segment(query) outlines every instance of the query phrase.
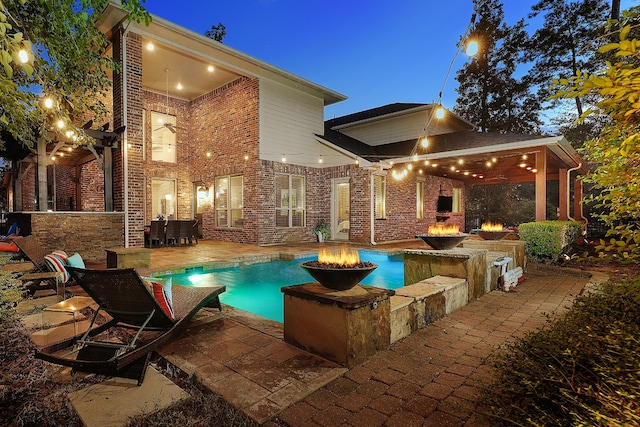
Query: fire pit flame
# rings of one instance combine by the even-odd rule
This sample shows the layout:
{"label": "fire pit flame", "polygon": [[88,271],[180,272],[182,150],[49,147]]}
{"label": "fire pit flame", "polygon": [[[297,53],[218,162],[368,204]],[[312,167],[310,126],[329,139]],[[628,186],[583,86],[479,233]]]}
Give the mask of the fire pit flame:
{"label": "fire pit flame", "polygon": [[322,264],[330,264],[345,267],[351,267],[357,265],[360,261],[358,252],[359,251],[344,247],[339,251],[332,251],[328,249],[321,249],[318,254],[318,262]]}
{"label": "fire pit flame", "polygon": [[301,267],[305,269],[315,280],[325,287],[334,290],[346,290],[350,289],[356,285],[370,273],[377,268],[376,264],[360,261],[358,251],[344,247],[339,251],[333,251],[324,249],[318,252],[318,261],[309,261],[301,263]]}
{"label": "fire pit flame", "polygon": [[501,231],[503,230],[503,226],[504,225],[496,223],[488,222],[487,223],[483,223],[481,226],[481,230],[484,231],[494,232],[497,231]]}
{"label": "fire pit flame", "polygon": [[452,249],[468,237],[468,234],[459,232],[459,226],[455,224],[451,225],[437,224],[428,227],[428,233],[425,235],[418,235],[417,237],[436,250],[447,250]]}
{"label": "fire pit flame", "polygon": [[436,224],[428,227],[428,234],[435,236],[441,236],[456,235],[460,234],[459,230],[459,226],[455,224],[451,225]]}
{"label": "fire pit flame", "polygon": [[485,240],[501,240],[511,233],[512,230],[504,229],[502,224],[488,222],[481,224],[481,228],[482,229],[478,230],[478,235]]}

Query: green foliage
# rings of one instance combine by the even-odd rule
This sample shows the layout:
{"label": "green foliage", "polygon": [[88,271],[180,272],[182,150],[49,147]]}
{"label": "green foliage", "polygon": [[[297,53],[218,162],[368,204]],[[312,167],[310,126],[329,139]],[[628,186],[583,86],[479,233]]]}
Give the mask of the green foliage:
{"label": "green foliage", "polygon": [[640,280],[628,283],[606,284],[598,292],[579,297],[567,314],[547,327],[531,333],[511,344],[494,358],[496,373],[492,384],[486,387],[480,400],[485,406],[484,411],[491,419],[491,425],[546,426],[628,426],[640,424],[640,360],[637,356],[640,349]]}
{"label": "green foliage", "polygon": [[[27,146],[32,147],[37,137],[47,138],[54,122],[62,119],[66,124],[66,130],[74,130],[79,142],[86,142],[82,130],[74,120],[84,122],[88,116],[92,118],[103,118],[107,110],[103,102],[111,83],[107,72],[116,68],[113,60],[104,54],[110,42],[95,24],[109,0],[67,0],[45,1],[32,0],[8,1],[0,0],[0,130],[4,136],[8,135]],[[131,20],[148,23],[151,17],[140,5],[145,0],[123,0],[122,7],[129,12]],[[41,104],[42,93],[55,102],[51,109],[45,109]],[[27,57],[27,62],[19,60],[18,52],[25,50]]]}
{"label": "green foliage", "polygon": [[601,259],[616,259],[626,262],[640,262],[640,251],[636,229],[621,224],[640,218],[640,98],[638,94],[640,87],[640,40],[635,37],[634,28],[638,26],[639,17],[638,8],[624,12],[621,22],[611,21],[607,28],[613,30],[606,38],[609,43],[602,45],[597,52],[611,58],[600,71],[590,72],[578,69],[572,77],[554,80],[556,92],[554,98],[573,99],[589,95],[597,97],[598,101],[580,117],[583,122],[594,115],[606,117],[607,123],[598,137],[588,141],[582,147],[583,156],[596,167],[583,181],[593,185],[594,192],[585,199],[585,203],[593,207],[597,212],[596,216],[611,228],[607,239],[601,241],[597,248]]}
{"label": "green foliage", "polygon": [[[598,45],[605,42],[598,37],[602,34],[602,27],[607,17],[609,6],[606,0],[563,1],[553,0],[539,0],[532,8],[531,17],[542,17],[544,21],[541,27],[535,31],[526,50],[527,59],[534,60],[533,65],[528,73],[532,83],[538,87],[538,95],[541,102],[547,100],[550,94],[549,82],[554,78],[572,76],[579,70],[594,71],[601,65],[594,51]],[[582,112],[582,97],[571,98],[575,103],[575,110],[579,116]]]}
{"label": "green foliage", "polygon": [[330,227],[329,223],[325,220],[323,219],[319,219],[316,223],[313,229],[314,234],[322,233],[325,239],[330,235]]}
{"label": "green foliage", "polygon": [[4,328],[2,327],[15,316],[15,309],[18,303],[24,299],[24,289],[20,280],[15,278],[12,274],[8,272],[0,271],[0,328]]}
{"label": "green foliage", "polygon": [[600,243],[595,248],[600,259],[609,261],[616,260],[623,264],[640,263],[640,231],[637,227],[630,225],[620,225],[607,231],[607,235],[608,239],[600,239]]}
{"label": "green foliage", "polygon": [[536,261],[555,260],[562,254],[572,250],[582,232],[580,223],[575,221],[540,221],[520,224],[519,229],[520,238],[525,241],[525,253],[531,258]]}

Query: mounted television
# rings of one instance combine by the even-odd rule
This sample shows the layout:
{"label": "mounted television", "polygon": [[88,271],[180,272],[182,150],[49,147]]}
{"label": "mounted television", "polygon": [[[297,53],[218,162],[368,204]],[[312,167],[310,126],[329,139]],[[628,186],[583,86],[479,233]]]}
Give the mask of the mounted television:
{"label": "mounted television", "polygon": [[453,197],[449,196],[439,196],[437,202],[437,212],[450,212],[452,211],[453,201]]}

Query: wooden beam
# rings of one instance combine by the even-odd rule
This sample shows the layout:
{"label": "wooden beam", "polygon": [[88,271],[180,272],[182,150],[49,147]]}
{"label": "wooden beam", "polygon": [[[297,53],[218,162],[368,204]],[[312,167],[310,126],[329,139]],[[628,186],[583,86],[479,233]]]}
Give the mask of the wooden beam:
{"label": "wooden beam", "polygon": [[558,219],[561,221],[567,221],[569,217],[569,176],[568,169],[562,167],[559,171],[559,214]]}
{"label": "wooden beam", "polygon": [[105,209],[106,212],[110,212],[114,210],[113,185],[113,170],[112,149],[109,147],[105,147],[103,153],[103,167],[104,187]]}
{"label": "wooden beam", "polygon": [[537,170],[535,183],[536,221],[546,221],[546,187],[547,179],[546,175],[547,171],[547,163],[546,148],[536,153],[536,168]]}
{"label": "wooden beam", "polygon": [[43,139],[39,139],[37,143],[37,166],[38,188],[38,199],[39,211],[46,212],[48,207],[47,174],[47,162],[48,160],[46,147],[46,143]]}

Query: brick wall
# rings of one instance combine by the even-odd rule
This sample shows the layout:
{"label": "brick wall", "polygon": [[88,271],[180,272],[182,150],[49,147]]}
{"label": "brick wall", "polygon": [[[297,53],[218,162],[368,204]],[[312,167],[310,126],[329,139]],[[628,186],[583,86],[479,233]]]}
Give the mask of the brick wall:
{"label": "brick wall", "polygon": [[[151,206],[152,178],[174,179],[177,185],[177,219],[194,218],[193,194],[195,182],[203,182],[210,188],[214,188],[216,176],[243,175],[243,208],[244,222],[242,228],[220,228],[215,226],[214,204],[207,205],[202,209],[203,238],[263,245],[316,240],[312,228],[319,219],[331,219],[331,179],[349,177],[351,197],[349,240],[366,244],[371,243],[371,170],[351,165],[321,169],[259,160],[259,80],[244,76],[192,101],[174,98],[142,89],[142,42],[140,34],[127,33],[126,50],[121,47],[122,30],[116,29],[113,34],[113,57],[121,63],[126,52],[126,65],[120,74],[114,74],[112,95],[113,103],[112,129],[126,124],[126,133],[119,148],[113,150],[114,209],[119,212],[127,211],[126,236],[130,246],[142,246],[144,242],[143,226],[155,218]],[[462,183],[445,178],[425,176],[424,219],[416,219],[415,191],[417,175],[413,174],[402,180],[394,180],[389,172],[387,179],[386,219],[375,221],[375,241],[380,242],[412,238],[436,222],[436,201],[441,190],[448,196],[454,186],[462,187]],[[53,182],[54,167],[56,180],[56,210],[104,211],[104,191],[103,172],[94,160],[78,169],[58,165],[48,167],[49,182]],[[276,172],[304,176],[306,187],[306,226],[295,228],[275,227],[275,176]],[[169,114],[177,118],[177,163],[152,161],[151,132],[156,124],[151,123],[151,111]],[[36,210],[36,167],[24,174],[23,211]],[[448,222],[464,225],[463,214],[451,214]],[[123,79],[125,75],[127,83],[126,116],[123,102],[118,101],[124,96]],[[75,190],[80,172],[81,197],[78,202]],[[125,186],[129,194],[124,197]]]}
{"label": "brick wall", "polygon": [[104,186],[104,171],[99,168],[97,160],[82,165],[81,170],[81,178],[80,182],[81,190],[81,207],[76,210],[95,212],[104,212],[105,203]]}
{"label": "brick wall", "polygon": [[[244,77],[232,82],[192,101],[190,107],[191,112],[192,130],[189,140],[184,143],[190,145],[186,160],[189,166],[188,189],[184,194],[191,194],[193,182],[203,181],[210,188],[214,187],[216,177],[226,175],[243,175],[243,207],[244,221],[243,228],[216,228],[213,206],[206,206],[202,214],[204,238],[254,244],[258,243],[260,231],[260,204],[265,190],[262,186],[264,182],[260,178],[260,165],[258,159],[259,121],[259,80]],[[189,210],[192,202],[190,197],[181,197],[189,202]]]}

